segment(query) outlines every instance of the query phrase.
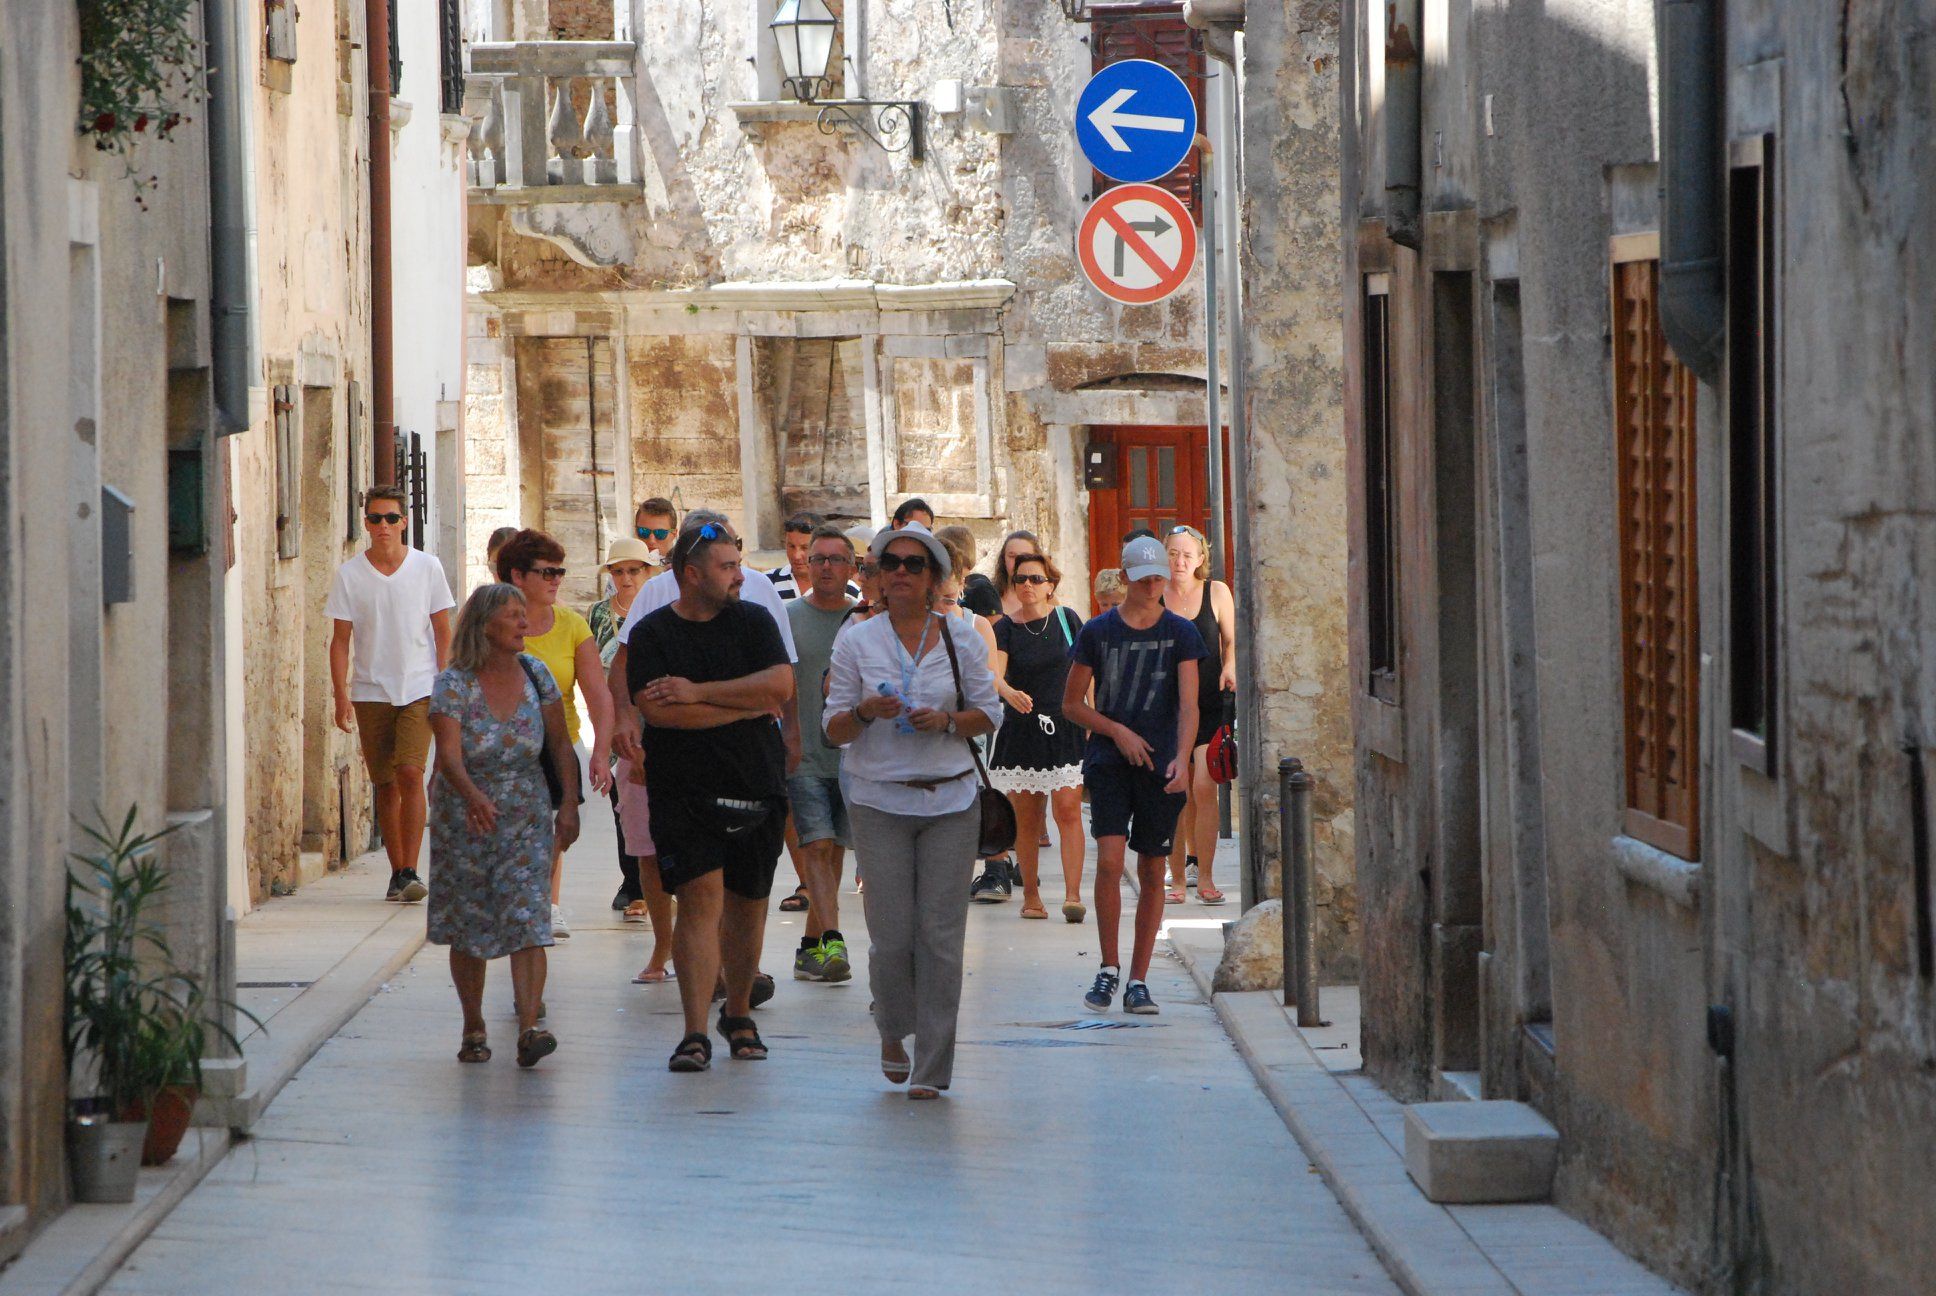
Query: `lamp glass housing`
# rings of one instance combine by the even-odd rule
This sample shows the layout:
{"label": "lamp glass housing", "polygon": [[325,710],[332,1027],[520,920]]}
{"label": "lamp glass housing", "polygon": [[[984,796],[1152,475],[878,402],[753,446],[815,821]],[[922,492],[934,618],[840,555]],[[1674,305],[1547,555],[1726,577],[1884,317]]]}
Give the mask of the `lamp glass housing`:
{"label": "lamp glass housing", "polygon": [[838,19],[830,12],[824,0],[781,0],[770,26],[775,36],[785,79],[793,84],[801,98],[810,98],[813,82],[824,82],[827,76]]}

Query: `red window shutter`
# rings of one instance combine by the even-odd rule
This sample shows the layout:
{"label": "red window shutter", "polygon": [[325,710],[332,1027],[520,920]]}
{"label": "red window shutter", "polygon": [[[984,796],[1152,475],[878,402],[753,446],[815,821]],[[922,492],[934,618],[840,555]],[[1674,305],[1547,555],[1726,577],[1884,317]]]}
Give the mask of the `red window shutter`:
{"label": "red window shutter", "polygon": [[1698,587],[1695,536],[1695,378],[1670,353],[1658,322],[1658,261],[1637,259],[1613,266],[1614,370],[1620,540],[1620,597],[1627,833],[1691,861],[1698,857],[1698,684]]}
{"label": "red window shutter", "polygon": [[[1200,33],[1185,23],[1178,5],[1132,11],[1092,10],[1092,68],[1097,72],[1109,64],[1129,59],[1147,59],[1169,68],[1183,78],[1195,101],[1200,125],[1205,119],[1207,66]],[[1200,223],[1202,215],[1201,153],[1194,148],[1174,171],[1153,183],[1180,198]],[[1094,194],[1099,195],[1117,183],[1099,172],[1093,172]]]}

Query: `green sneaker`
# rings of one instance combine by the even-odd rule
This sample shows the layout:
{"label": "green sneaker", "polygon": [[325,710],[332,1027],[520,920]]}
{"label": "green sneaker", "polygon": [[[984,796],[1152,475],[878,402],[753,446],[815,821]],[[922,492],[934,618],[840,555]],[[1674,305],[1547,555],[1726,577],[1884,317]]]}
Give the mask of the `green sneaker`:
{"label": "green sneaker", "polygon": [[845,982],[853,978],[846,942],[842,938],[823,939],[818,949],[821,960],[822,975],[821,980],[831,983]]}
{"label": "green sneaker", "polygon": [[793,974],[795,980],[814,982],[823,982],[827,979],[823,946],[816,945],[801,948],[797,951],[794,963]]}

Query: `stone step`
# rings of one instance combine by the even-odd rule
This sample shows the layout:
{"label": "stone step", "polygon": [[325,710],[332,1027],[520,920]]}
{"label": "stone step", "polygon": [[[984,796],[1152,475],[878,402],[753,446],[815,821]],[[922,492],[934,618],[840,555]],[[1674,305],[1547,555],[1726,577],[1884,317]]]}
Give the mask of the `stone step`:
{"label": "stone step", "polygon": [[1534,1202],[1549,1199],[1558,1159],[1559,1137],[1555,1128],[1532,1107],[1518,1102],[1461,1100],[1415,1104],[1405,1108],[1405,1160],[1407,1171],[1430,1201],[1446,1204]]}
{"label": "stone step", "polygon": [[311,885],[329,874],[329,857],[323,851],[302,851],[299,855],[298,867],[296,873],[296,885],[299,887]]}
{"label": "stone step", "polygon": [[1437,1076],[1433,1096],[1436,1101],[1446,1102],[1455,1101],[1478,1101],[1482,1099],[1482,1076],[1478,1071],[1440,1071]]}

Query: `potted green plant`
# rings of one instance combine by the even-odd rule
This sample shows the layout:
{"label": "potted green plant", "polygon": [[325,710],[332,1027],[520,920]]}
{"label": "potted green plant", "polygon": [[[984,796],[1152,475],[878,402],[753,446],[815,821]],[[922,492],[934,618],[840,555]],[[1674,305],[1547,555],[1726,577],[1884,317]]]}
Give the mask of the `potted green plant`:
{"label": "potted green plant", "polygon": [[70,1162],[77,1200],[131,1201],[141,1152],[155,1125],[157,1165],[172,1155],[186,1128],[194,1097],[175,1091],[164,1104],[157,1098],[170,1090],[199,1089],[201,1058],[211,1036],[240,1047],[216,1013],[230,1005],[209,995],[197,977],[177,967],[151,906],[170,881],[155,850],[168,832],[137,833],[137,810],[131,807],[119,827],[81,828],[97,849],[92,853],[76,853],[69,879],[66,917],[66,1048],[71,1077],[90,1094],[75,1101],[70,1130]]}

